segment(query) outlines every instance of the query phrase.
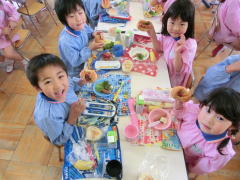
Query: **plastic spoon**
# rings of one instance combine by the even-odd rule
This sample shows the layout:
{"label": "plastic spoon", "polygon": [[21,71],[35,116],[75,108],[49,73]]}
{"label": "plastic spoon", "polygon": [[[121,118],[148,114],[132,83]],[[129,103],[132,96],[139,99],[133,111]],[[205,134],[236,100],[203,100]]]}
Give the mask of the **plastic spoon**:
{"label": "plastic spoon", "polygon": [[135,140],[137,137],[139,133],[139,130],[137,126],[138,120],[137,116],[135,112],[134,107],[135,102],[133,98],[129,98],[131,99],[128,99],[128,104],[130,112],[131,121],[130,124],[125,127],[124,131],[126,138],[130,141]]}

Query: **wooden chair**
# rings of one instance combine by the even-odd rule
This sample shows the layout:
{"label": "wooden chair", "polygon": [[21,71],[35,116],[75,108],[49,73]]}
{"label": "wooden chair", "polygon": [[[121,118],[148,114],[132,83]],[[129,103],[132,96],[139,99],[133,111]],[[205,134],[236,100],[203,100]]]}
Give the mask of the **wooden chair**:
{"label": "wooden chair", "polygon": [[[59,160],[61,163],[63,160],[63,159],[61,155],[61,149],[63,146],[64,145],[60,146],[56,145],[53,144],[54,146],[58,148]],[[45,139],[52,144],[51,142],[49,138],[50,137],[48,137],[44,135],[44,139]]]}
{"label": "wooden chair", "polygon": [[39,21],[36,15],[41,11],[45,9],[48,11],[51,17],[56,25],[57,27],[57,23],[53,16],[52,11],[47,1],[48,0],[41,0],[44,2],[42,3],[36,0],[12,0],[10,1],[15,1],[19,7],[18,12],[29,17],[31,22],[36,30],[39,34],[41,37],[41,34],[39,30],[33,20],[32,18],[34,15],[39,24]]}
{"label": "wooden chair", "polygon": [[33,35],[32,34],[30,30],[26,29],[23,28],[23,23],[24,23],[22,18],[22,16],[19,20],[17,25],[11,32],[7,37],[9,40],[13,38],[12,37],[16,34],[18,34],[20,39],[14,43],[12,43],[12,45],[15,49],[23,58],[23,59],[27,59],[23,52],[20,51],[20,50],[24,45],[27,41],[30,36],[32,35],[32,36],[43,50],[45,50],[45,49],[41,43],[38,38],[37,38]]}

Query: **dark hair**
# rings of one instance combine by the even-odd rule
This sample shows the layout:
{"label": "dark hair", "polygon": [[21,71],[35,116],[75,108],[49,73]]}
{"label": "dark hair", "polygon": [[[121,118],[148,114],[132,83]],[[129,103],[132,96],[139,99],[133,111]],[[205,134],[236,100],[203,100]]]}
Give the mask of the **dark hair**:
{"label": "dark hair", "polygon": [[[240,94],[231,88],[222,87],[216,89],[211,92],[207,98],[200,103],[200,107],[207,106],[213,110],[217,113],[220,114],[230,121],[232,122],[232,127],[236,129],[235,130],[231,130],[230,134],[232,135],[236,133],[238,131],[240,123]],[[217,149],[219,153],[223,155],[222,150],[228,143],[230,139],[231,138],[226,138],[218,145]]]}
{"label": "dark hair", "polygon": [[174,19],[180,17],[183,21],[188,22],[188,27],[186,33],[184,34],[187,40],[189,38],[194,38],[194,26],[195,12],[195,8],[192,2],[188,0],[176,0],[169,8],[162,18],[162,29],[161,34],[166,35],[170,35],[167,30],[167,22],[170,17]]}
{"label": "dark hair", "polygon": [[32,58],[29,63],[27,67],[27,69],[26,74],[28,79],[33,86],[38,87],[39,87],[38,82],[38,74],[39,70],[43,69],[45,67],[53,65],[53,66],[57,66],[61,67],[67,74],[67,70],[65,65],[62,60],[58,57],[54,55],[50,54],[41,54]]}
{"label": "dark hair", "polygon": [[[56,0],[55,3],[55,10],[58,17],[62,24],[67,25],[68,25],[66,20],[66,16],[73,12],[77,10],[77,5],[79,5],[84,11],[85,13],[85,9],[82,1],[80,0]],[[88,19],[86,15],[87,21],[88,23]]]}

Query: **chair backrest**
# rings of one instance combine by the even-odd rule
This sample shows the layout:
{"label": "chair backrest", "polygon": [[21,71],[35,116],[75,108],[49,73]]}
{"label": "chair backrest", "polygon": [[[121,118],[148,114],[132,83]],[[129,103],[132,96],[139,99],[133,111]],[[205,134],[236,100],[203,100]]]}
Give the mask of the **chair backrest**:
{"label": "chair backrest", "polygon": [[22,29],[23,23],[24,23],[22,17],[20,17],[15,28],[13,29],[9,35],[9,38],[11,38],[20,30],[18,29]]}

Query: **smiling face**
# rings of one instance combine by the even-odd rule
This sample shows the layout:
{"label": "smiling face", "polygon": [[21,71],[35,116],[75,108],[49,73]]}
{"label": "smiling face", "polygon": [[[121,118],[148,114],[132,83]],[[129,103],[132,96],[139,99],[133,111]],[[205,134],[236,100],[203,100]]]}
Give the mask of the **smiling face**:
{"label": "smiling face", "polygon": [[38,84],[39,88],[37,88],[37,90],[42,92],[48,97],[55,100],[60,102],[64,102],[65,101],[68,88],[69,84],[68,82],[68,78],[66,72],[59,66],[49,65],[39,70],[38,75]]}
{"label": "smiling face", "polygon": [[198,116],[198,120],[200,128],[202,131],[208,134],[217,135],[224,133],[232,124],[233,123],[221,115],[216,113],[214,110],[208,108],[210,107],[206,106],[203,106]]}
{"label": "smiling face", "polygon": [[167,21],[167,30],[170,35],[174,38],[180,37],[180,35],[185,34],[187,30],[188,26],[188,22],[181,21],[183,20],[179,17],[175,19],[174,19],[170,17],[169,17]]}
{"label": "smiling face", "polygon": [[71,13],[66,16],[66,20],[69,27],[74,30],[79,31],[83,29],[85,24],[86,24],[86,19],[87,21],[86,16],[84,10],[78,5],[77,4],[76,11],[71,12]]}

